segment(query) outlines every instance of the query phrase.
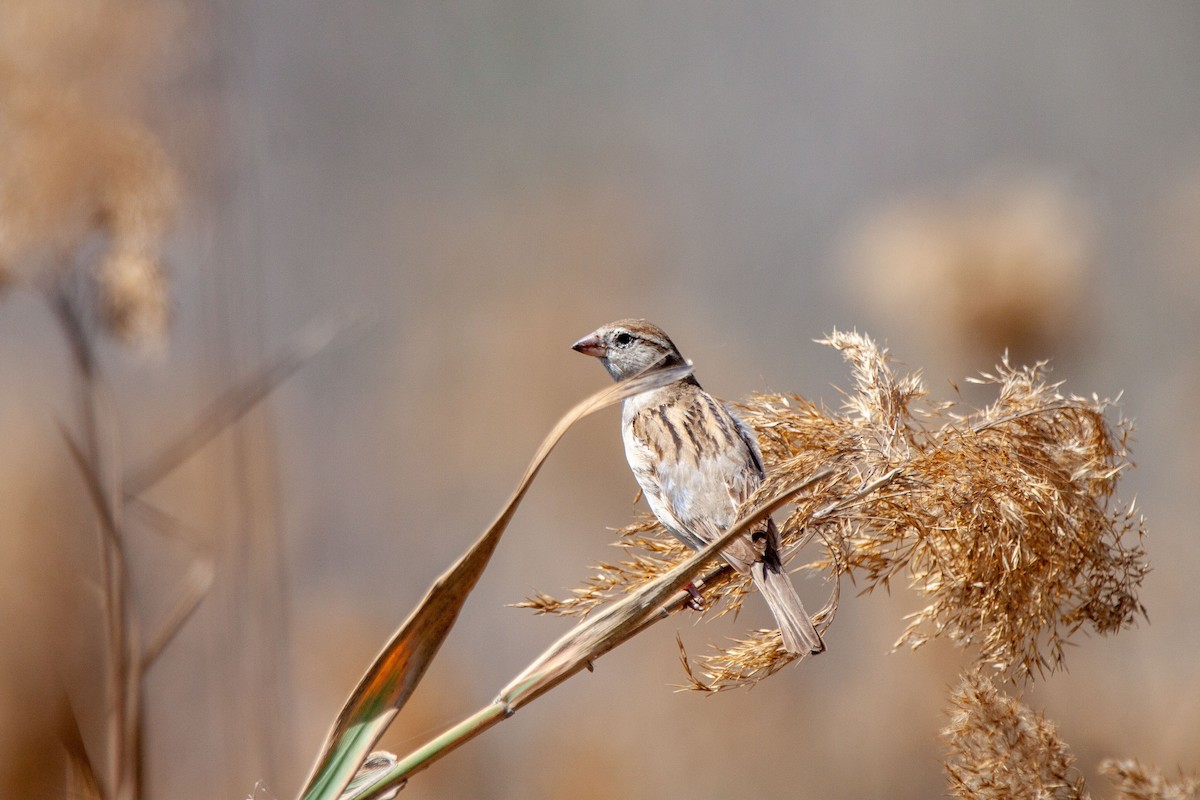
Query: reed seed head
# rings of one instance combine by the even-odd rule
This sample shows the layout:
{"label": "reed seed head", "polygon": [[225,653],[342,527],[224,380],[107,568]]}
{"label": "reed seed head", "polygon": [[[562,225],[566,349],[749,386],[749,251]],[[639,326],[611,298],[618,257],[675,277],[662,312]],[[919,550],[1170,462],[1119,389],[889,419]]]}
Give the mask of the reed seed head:
{"label": "reed seed head", "polygon": [[[840,351],[852,367],[853,385],[836,412],[791,394],[753,395],[738,408],[745,421],[757,431],[768,476],[747,507],[780,495],[798,480],[832,466],[833,474],[793,500],[780,527],[785,562],[810,540],[820,541],[825,554],[799,569],[822,572],[832,585],[830,601],[815,617],[826,627],[836,616],[841,578],[849,577],[868,591],[900,581],[925,600],[895,644],[915,647],[938,637],[972,649],[975,661],[1007,679],[1027,680],[1063,666],[1067,641],[1083,628],[1113,634],[1145,614],[1137,593],[1148,569],[1142,544],[1144,521],[1133,505],[1116,499],[1119,478],[1130,466],[1127,444],[1131,429],[1111,401],[1064,395],[1059,384],[1047,381],[1045,364],[1016,368],[1006,360],[976,381],[994,388],[996,400],[979,410],[929,402],[919,375],[896,375],[886,352],[863,334],[835,332],[822,342]],[[544,613],[581,615],[662,574],[687,553],[684,547],[648,516],[621,531],[617,544],[626,556],[603,565],[565,600],[539,594],[518,605]],[[758,631],[704,658],[696,671],[684,656],[690,686],[711,691],[752,685],[792,660],[778,645],[778,631]],[[736,612],[753,585],[715,561],[704,584],[707,617]]]}
{"label": "reed seed head", "polygon": [[951,695],[951,722],[941,734],[949,750],[943,765],[948,775],[950,794],[963,800],[1007,800],[1011,798],[1038,798],[1042,800],[1085,800],[1089,797],[1082,777],[1074,766],[1074,758],[1058,735],[1055,726],[1039,714],[998,690],[991,680],[976,672],[964,676]]}

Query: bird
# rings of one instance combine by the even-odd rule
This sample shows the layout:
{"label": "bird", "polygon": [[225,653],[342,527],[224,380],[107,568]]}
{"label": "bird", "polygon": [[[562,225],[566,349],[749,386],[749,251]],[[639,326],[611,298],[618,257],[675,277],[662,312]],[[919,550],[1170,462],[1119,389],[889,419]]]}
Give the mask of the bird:
{"label": "bird", "polygon": [[[621,430],[627,461],[655,517],[674,537],[696,551],[736,523],[742,505],[765,479],[765,469],[755,433],[729,406],[703,390],[693,374],[623,401]],[[784,649],[791,654],[818,654],[826,649],[781,563],[779,533],[774,521],[768,516],[762,528],[732,542],[721,555],[739,574],[749,574],[771,610],[779,626]],[[600,327],[571,345],[575,351],[598,359],[614,380],[622,381],[647,372],[689,364],[669,337],[660,327],[641,319],[622,319]]]}

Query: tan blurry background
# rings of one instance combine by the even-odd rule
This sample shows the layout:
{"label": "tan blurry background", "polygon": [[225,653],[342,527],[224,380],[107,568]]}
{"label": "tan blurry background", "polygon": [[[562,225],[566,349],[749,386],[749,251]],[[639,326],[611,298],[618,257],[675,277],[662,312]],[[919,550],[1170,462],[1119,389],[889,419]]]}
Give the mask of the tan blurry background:
{"label": "tan blurry background", "polygon": [[[146,733],[149,797],[291,797],[351,686],[427,586],[493,517],[545,432],[575,400],[607,383],[601,369],[567,349],[576,338],[613,317],[648,316],[671,332],[710,391],[733,400],[756,390],[794,391],[836,406],[847,374],[833,352],[811,342],[836,326],[872,333],[946,400],[967,375],[992,367],[1007,347],[1018,362],[1048,358],[1069,392],[1116,396],[1137,423],[1133,471],[1123,485],[1149,517],[1151,571],[1142,596],[1152,622],[1108,640],[1080,636],[1066,672],[1026,689],[1025,700],[1058,722],[1096,796],[1108,794],[1094,767],[1109,755],[1200,771],[1200,595],[1192,579],[1200,570],[1200,432],[1193,409],[1200,384],[1200,6],[1190,3],[1072,5],[604,3],[212,3],[193,8],[138,0],[138,21],[113,33],[104,1],[88,0],[85,26],[36,21],[79,8],[7,0],[3,63],[60,65],[65,88],[123,108],[154,132],[178,175],[180,206],[165,252],[175,324],[158,354],[107,342],[100,352],[126,463],[147,459],[221,390],[248,374],[313,321],[339,311],[366,315],[370,324],[316,358],[254,414],[153,490],[151,497],[205,543],[217,566],[211,594],[148,678]],[[707,698],[681,693],[674,629],[695,649],[764,619],[755,606],[736,625],[664,623],[413,781],[402,797],[552,798],[937,797],[945,791],[939,763],[945,693],[968,658],[939,641],[916,653],[887,653],[917,600],[897,592],[844,601],[823,655],[745,692]],[[29,278],[20,274],[0,301],[0,569],[4,614],[0,629],[0,795],[40,796],[57,786],[51,727],[57,685],[68,685],[87,732],[100,718],[99,646],[89,508],[54,422],[74,419],[70,365],[61,337]],[[609,530],[630,520],[633,493],[612,409],[579,425],[550,460],[426,680],[383,744],[404,752],[486,702],[566,625],[506,607],[534,590],[563,594],[611,551]],[[134,586],[148,626],[159,618],[188,566],[188,551],[134,521]],[[809,580],[800,590],[817,605],[827,588]]]}

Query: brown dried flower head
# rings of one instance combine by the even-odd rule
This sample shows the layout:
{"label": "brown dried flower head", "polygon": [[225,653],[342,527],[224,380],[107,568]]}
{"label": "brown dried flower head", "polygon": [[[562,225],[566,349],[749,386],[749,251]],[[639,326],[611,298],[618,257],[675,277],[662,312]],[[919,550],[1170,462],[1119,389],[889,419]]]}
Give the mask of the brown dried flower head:
{"label": "brown dried flower head", "polygon": [[943,765],[949,777],[949,788],[953,796],[967,800],[1008,800],[1012,798],[1043,798],[1047,800],[1084,800],[1089,797],[1082,777],[1073,766],[1075,759],[1058,736],[1055,726],[1041,715],[999,691],[989,679],[978,674],[965,675],[951,695],[951,723],[941,734],[949,750]]}
{"label": "brown dried flower head", "polygon": [[1159,770],[1147,767],[1134,759],[1118,760],[1110,759],[1101,763],[1100,772],[1113,781],[1117,788],[1119,800],[1200,800],[1200,781],[1197,777],[1180,774],[1176,780],[1166,779]]}
{"label": "brown dried flower head", "polygon": [[160,267],[160,247],[176,206],[176,176],[161,146],[135,113],[152,79],[157,78],[181,13],[174,0],[98,0],[82,3],[59,0],[15,0],[0,7],[0,285],[18,282],[53,294],[70,282],[92,293],[94,316],[123,341],[160,339],[166,329],[166,282]]}
{"label": "brown dried flower head", "polygon": [[[896,376],[886,353],[864,335],[835,332],[823,342],[840,351],[851,365],[855,384],[836,413],[794,395],[755,395],[739,408],[758,434],[769,476],[750,504],[783,494],[783,488],[829,467],[833,474],[794,501],[781,528],[786,561],[814,538],[823,544],[826,556],[801,568],[825,572],[832,584],[830,601],[816,616],[820,628],[828,627],[837,613],[840,580],[847,576],[870,590],[900,577],[927,602],[913,617],[896,645],[918,646],[935,637],[974,647],[979,662],[1012,679],[1028,678],[1062,665],[1066,641],[1083,627],[1112,634],[1144,613],[1136,594],[1147,569],[1141,544],[1145,526],[1133,507],[1115,500],[1118,478],[1129,465],[1126,442],[1131,427],[1123,420],[1107,421],[1112,403],[1065,396],[1044,378],[1044,364],[1016,369],[1006,362],[979,382],[995,387],[997,400],[977,411],[927,403],[919,375]],[[653,519],[644,518],[619,532],[623,558],[597,566],[597,572],[565,600],[539,594],[519,604],[542,613],[581,615],[662,574],[686,553]],[[690,687],[712,691],[752,684],[790,662],[776,631],[757,631],[706,658],[697,672],[684,656]],[[714,561],[704,581],[707,616],[736,612],[752,585]]]}
{"label": "brown dried flower head", "polygon": [[974,353],[993,353],[1006,348],[1018,353],[1045,352],[1063,341],[1081,321],[1079,313],[1092,264],[1093,238],[1089,210],[1064,181],[1048,175],[997,172],[983,176],[950,198],[920,197],[900,201],[874,215],[857,234],[849,257],[856,292],[879,311],[909,325],[940,348],[958,346]]}

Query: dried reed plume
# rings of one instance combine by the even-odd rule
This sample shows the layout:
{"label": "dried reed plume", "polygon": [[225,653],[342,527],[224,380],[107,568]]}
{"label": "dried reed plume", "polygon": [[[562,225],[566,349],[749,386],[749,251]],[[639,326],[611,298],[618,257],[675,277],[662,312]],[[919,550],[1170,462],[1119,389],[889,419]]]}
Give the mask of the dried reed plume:
{"label": "dried reed plume", "polygon": [[1120,800],[1200,800],[1200,780],[1193,776],[1180,775],[1177,780],[1168,780],[1157,770],[1145,767],[1136,760],[1109,760],[1102,762],[1099,771],[1116,784]]}
{"label": "dried reed plume", "polygon": [[[1141,544],[1145,526],[1133,506],[1115,499],[1118,478],[1129,465],[1126,443],[1131,428],[1124,419],[1106,420],[1112,402],[1064,395],[1045,379],[1045,364],[1016,369],[1006,361],[976,382],[996,387],[997,399],[983,409],[964,411],[956,404],[928,404],[919,375],[897,376],[886,353],[865,335],[835,332],[823,342],[839,350],[851,365],[855,384],[836,413],[794,395],[754,395],[740,409],[758,433],[769,475],[751,504],[779,494],[781,487],[831,466],[834,474],[794,502],[781,528],[786,561],[813,538],[824,544],[825,557],[800,568],[825,572],[833,585],[828,605],[815,615],[820,629],[829,626],[837,611],[840,581],[847,576],[870,591],[900,576],[926,601],[895,644],[916,647],[935,637],[974,647],[978,662],[1015,681],[1061,667],[1067,640],[1083,627],[1110,634],[1145,614],[1136,594],[1147,569]],[[686,552],[656,521],[644,517],[620,531],[621,558],[596,566],[597,572],[563,600],[539,593],[519,604],[539,612],[580,616],[660,575]],[[701,678],[683,655],[692,688],[708,691],[751,685],[790,662],[776,631],[752,631],[741,641],[705,657]],[[704,582],[708,617],[738,610],[751,586],[715,561]]]}
{"label": "dried reed plume", "polygon": [[[78,425],[61,424],[62,435],[94,510],[99,585],[94,595],[99,614],[76,614],[78,633],[93,619],[102,618],[103,660],[88,672],[89,681],[61,688],[60,753],[42,753],[41,769],[65,756],[68,795],[126,800],[144,795],[144,727],[146,675],[202,599],[212,579],[211,564],[200,549],[164,624],[144,625],[131,573],[127,510],[143,508],[142,500],[123,486],[113,409],[103,378],[97,340],[104,333],[127,342],[158,344],[166,332],[169,308],[160,250],[176,205],[176,176],[164,150],[141,117],[150,88],[160,80],[183,12],[178,0],[10,0],[0,5],[0,288],[18,286],[44,296],[69,346],[77,389]],[[76,713],[102,692],[102,725]]]}
{"label": "dried reed plume", "polygon": [[1007,348],[1018,354],[1046,352],[1048,344],[1059,347],[1081,322],[1079,314],[1093,260],[1093,226],[1087,206],[1064,181],[1051,176],[1000,171],[982,176],[952,197],[918,197],[900,201],[871,217],[854,238],[849,259],[856,295],[867,299],[877,311],[913,328],[940,349],[958,347],[966,355],[991,354]]}
{"label": "dried reed plume", "polygon": [[18,283],[52,294],[67,293],[109,332],[124,341],[153,342],[166,333],[168,302],[160,250],[176,204],[176,176],[161,146],[136,113],[152,77],[157,79],[180,15],[180,7],[168,0],[72,2],[68,0],[15,0],[0,7],[0,286]]}
{"label": "dried reed plume", "polygon": [[1041,798],[1057,800],[1085,800],[1089,797],[1082,777],[1073,765],[1075,759],[1058,736],[1054,725],[1022,704],[1000,692],[988,678],[973,673],[965,676],[951,694],[952,715],[950,725],[941,733],[950,750],[944,763],[953,796],[967,800],[996,800],[1011,798]]}
{"label": "dried reed plume", "polygon": [[[1053,722],[1000,691],[990,679],[976,671],[966,674],[950,694],[951,722],[941,733],[948,750],[944,765],[952,795],[965,800],[1006,800],[1011,797],[1086,800],[1090,796],[1066,744],[1059,737]],[[1176,780],[1167,780],[1160,771],[1143,766],[1138,760],[1108,760],[1101,763],[1099,771],[1116,785],[1119,800],[1197,800],[1200,796],[1200,779],[1182,774]]]}

